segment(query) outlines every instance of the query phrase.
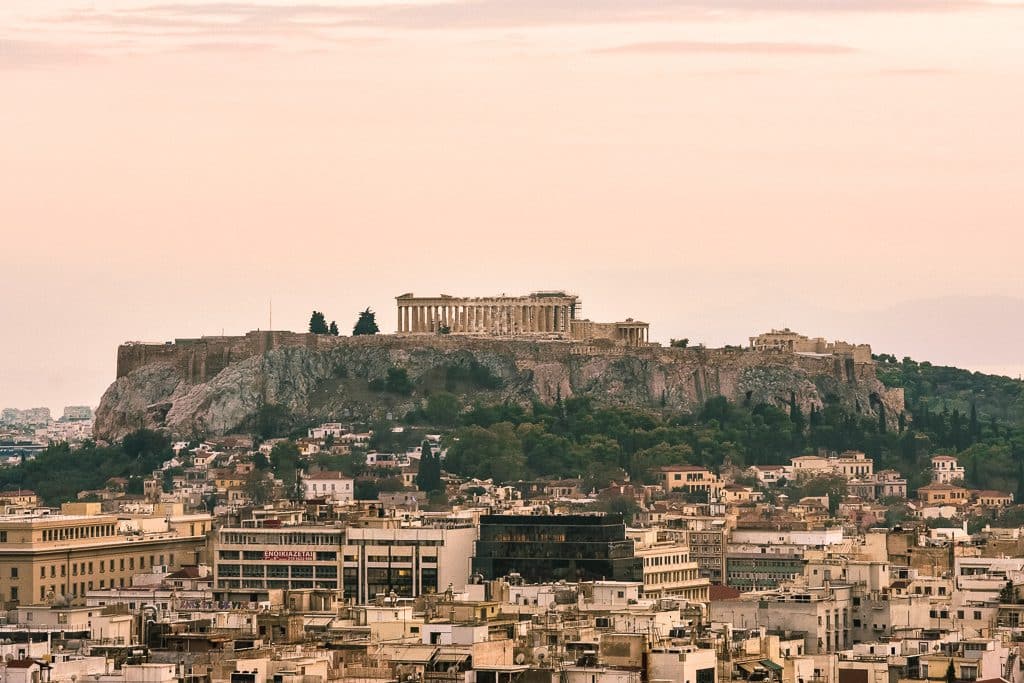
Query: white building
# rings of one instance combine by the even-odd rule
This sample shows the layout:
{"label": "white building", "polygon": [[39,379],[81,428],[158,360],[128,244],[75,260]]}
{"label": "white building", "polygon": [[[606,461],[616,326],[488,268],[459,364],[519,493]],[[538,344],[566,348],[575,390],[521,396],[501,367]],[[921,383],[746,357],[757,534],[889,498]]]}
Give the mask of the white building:
{"label": "white building", "polygon": [[302,476],[303,495],[305,500],[324,499],[340,503],[348,503],[354,500],[354,480],[339,472],[327,471],[323,471]]}
{"label": "white building", "polygon": [[946,484],[963,481],[965,477],[965,468],[960,466],[956,457],[948,455],[936,455],[931,457],[932,474],[932,482]]}

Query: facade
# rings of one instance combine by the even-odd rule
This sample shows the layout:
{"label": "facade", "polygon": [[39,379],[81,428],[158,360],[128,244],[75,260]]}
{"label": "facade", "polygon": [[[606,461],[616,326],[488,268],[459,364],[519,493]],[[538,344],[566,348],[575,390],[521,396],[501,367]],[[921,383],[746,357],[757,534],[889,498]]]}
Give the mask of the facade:
{"label": "facade", "polygon": [[829,457],[818,455],[797,456],[791,459],[791,466],[793,475],[798,478],[834,475],[848,479],[869,478],[873,476],[873,460],[867,457],[863,452],[853,451],[846,451],[838,455]]}
{"label": "facade", "polygon": [[755,350],[823,355],[840,355],[849,357],[858,363],[873,363],[870,344],[852,344],[842,341],[828,342],[823,338],[819,337],[813,338],[794,332],[787,327],[780,330],[773,330],[750,338],[750,347]]}
{"label": "facade", "polygon": [[326,499],[337,503],[348,503],[354,500],[354,480],[338,472],[323,471],[307,475],[302,477],[304,500]]}
{"label": "facade", "polygon": [[721,526],[715,527],[709,525],[707,528],[690,530],[687,533],[687,540],[690,550],[691,558],[698,564],[698,575],[709,580],[711,584],[721,584],[725,582],[725,555],[727,532]]}
{"label": "facade", "polygon": [[691,558],[685,532],[654,529],[628,529],[627,536],[635,542],[635,556],[641,559],[643,568],[643,598],[675,597],[682,598],[690,602],[708,602],[709,580],[700,576],[697,563]]}
{"label": "facade", "polygon": [[804,560],[803,547],[791,544],[775,544],[766,546],[743,543],[731,543],[726,546],[725,561],[725,584],[742,592],[764,590],[777,588],[783,582],[790,581],[803,574]]}
{"label": "facade", "polygon": [[641,581],[643,577],[643,563],[634,555],[634,542],[626,538],[625,527],[621,515],[485,515],[480,518],[480,534],[472,564],[472,572],[481,574],[486,581],[517,573],[527,582],[540,583],[558,580],[590,580]]}
{"label": "facade", "polygon": [[363,603],[394,593],[399,597],[413,597],[433,593],[443,593],[451,587],[460,591],[469,583],[471,557],[478,530],[470,521],[444,520],[428,526],[400,526],[396,523],[374,527],[349,527],[345,533],[345,544],[342,550],[343,597]]}
{"label": "facade", "polygon": [[969,496],[969,491],[961,487],[949,484],[932,483],[917,489],[917,497],[923,504],[931,506],[961,506],[967,503]]}
{"label": "facade", "polygon": [[947,455],[936,455],[931,458],[932,478],[932,483],[949,484],[963,481],[965,477],[965,468],[960,466],[956,457]]}
{"label": "facade", "polygon": [[217,531],[213,553],[214,567],[214,596],[221,602],[261,602],[269,599],[269,591],[277,589],[297,590],[317,588],[331,590],[339,590],[339,552],[343,539],[343,529],[319,526],[276,526],[272,527],[225,527]]}
{"label": "facade", "polygon": [[214,596],[224,602],[259,602],[268,600],[274,590],[316,589],[341,592],[345,598],[363,603],[394,593],[399,597],[416,597],[425,593],[443,592],[450,585],[461,590],[469,579],[469,561],[477,531],[470,522],[448,521],[429,526],[402,526],[396,519],[384,519],[373,525],[344,528],[314,525],[221,528],[217,533],[214,551]]}
{"label": "facade", "polygon": [[723,484],[716,474],[701,466],[693,465],[671,465],[660,468],[661,485],[665,492],[681,491],[687,493],[705,493],[709,496],[709,500],[717,500],[721,493]]}
{"label": "facade", "polygon": [[112,515],[92,514],[32,514],[0,516],[0,597],[9,606],[47,604],[63,597],[75,604],[83,604],[87,591],[100,588],[125,587],[133,575],[163,568],[171,569],[198,563],[205,550],[205,535],[212,525],[210,515],[190,515],[162,518],[147,518],[133,525]]}
{"label": "facade", "polygon": [[907,480],[894,470],[883,470],[868,477],[849,480],[848,489],[849,494],[859,497],[865,500],[878,500],[884,498],[907,498]]}
{"label": "facade", "polygon": [[765,624],[775,629],[784,624],[787,630],[804,634],[805,641],[803,651],[808,654],[834,653],[852,647],[851,627],[854,614],[854,602],[851,587],[847,585],[834,585],[825,587],[794,586],[765,593],[746,595],[736,599],[713,601],[710,606],[710,619],[715,622],[730,622],[737,628],[750,628]]}
{"label": "facade", "polygon": [[975,497],[977,504],[985,508],[994,508],[1007,507],[1013,504],[1014,498],[1012,493],[993,490],[984,490],[976,492]]}
{"label": "facade", "polygon": [[441,333],[513,337],[520,336],[536,336],[575,340],[608,339],[630,346],[641,346],[648,342],[648,324],[630,319],[617,323],[598,323],[582,319],[578,315],[582,305],[578,296],[561,291],[542,291],[523,296],[474,297],[466,298],[443,295],[435,297],[416,297],[411,292],[397,297],[398,333]]}

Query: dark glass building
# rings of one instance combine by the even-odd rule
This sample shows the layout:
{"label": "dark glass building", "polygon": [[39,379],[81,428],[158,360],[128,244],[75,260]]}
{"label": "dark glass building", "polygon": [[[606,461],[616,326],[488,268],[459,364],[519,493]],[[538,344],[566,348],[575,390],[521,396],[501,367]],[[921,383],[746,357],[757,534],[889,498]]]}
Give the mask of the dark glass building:
{"label": "dark glass building", "polygon": [[634,557],[634,542],[626,539],[623,517],[617,514],[596,515],[485,515],[480,518],[480,534],[472,564],[473,572],[481,574],[485,580],[493,580],[517,572],[528,584],[554,581],[603,580],[642,581],[642,559]]}

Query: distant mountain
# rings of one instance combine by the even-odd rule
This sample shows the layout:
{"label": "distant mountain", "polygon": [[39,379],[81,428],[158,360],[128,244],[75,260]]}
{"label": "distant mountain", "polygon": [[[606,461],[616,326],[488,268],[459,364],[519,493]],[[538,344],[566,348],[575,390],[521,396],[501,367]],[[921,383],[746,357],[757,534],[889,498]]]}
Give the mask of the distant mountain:
{"label": "distant mountain", "polygon": [[832,322],[838,336],[870,343],[876,352],[890,353],[900,358],[906,355],[938,365],[948,365],[990,372],[1002,371],[1016,376],[1024,367],[1024,299],[998,296],[966,297],[946,297],[905,302],[880,311],[845,315]]}

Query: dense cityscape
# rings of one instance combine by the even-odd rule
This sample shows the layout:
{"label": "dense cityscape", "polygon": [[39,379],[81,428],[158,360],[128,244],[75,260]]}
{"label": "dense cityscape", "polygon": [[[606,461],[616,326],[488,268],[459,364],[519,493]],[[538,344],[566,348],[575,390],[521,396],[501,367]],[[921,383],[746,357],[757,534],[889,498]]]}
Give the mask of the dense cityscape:
{"label": "dense cityscape", "polygon": [[[144,425],[117,438],[96,428],[122,384],[152,368],[179,365],[179,347],[194,355],[195,340],[168,345],[121,347],[118,378],[98,409],[70,405],[56,421],[45,408],[2,411],[0,586],[7,616],[3,625],[4,680],[278,683],[428,681],[453,683],[715,681],[822,682],[1019,680],[1024,546],[1014,487],[979,488],[979,466],[1002,422],[971,407],[962,448],[913,421],[925,398],[892,385],[885,402],[855,419],[832,395],[803,415],[794,390],[772,404],[711,396],[691,414],[676,413],[652,395],[646,404],[607,404],[597,394],[497,403],[491,393],[510,382],[474,359],[439,391],[412,362],[360,378],[369,394],[416,400],[406,414],[351,404],[349,420],[310,421],[314,408],[262,404],[248,425],[191,437]],[[699,360],[704,371],[720,362],[682,339],[665,347],[646,340],[647,323],[596,324],[576,317],[576,299],[560,293],[497,301],[434,299],[399,298],[401,332],[382,336],[372,311],[363,311],[348,339],[315,310],[308,331],[259,349],[265,360],[293,345],[330,355],[338,343],[449,345],[448,353],[464,353],[485,339],[504,347],[524,341],[589,362],[612,354],[620,364],[649,353]],[[784,363],[825,360],[833,379],[860,385],[915,363],[872,354],[870,347],[808,338],[784,328],[755,336],[732,356]],[[197,386],[245,361],[234,360],[190,376]],[[832,449],[836,424],[858,448]],[[903,461],[906,442],[920,446]]]}
{"label": "dense cityscape", "polygon": [[0,0],[0,683],[1024,683],[1024,86],[1024,0]]}

